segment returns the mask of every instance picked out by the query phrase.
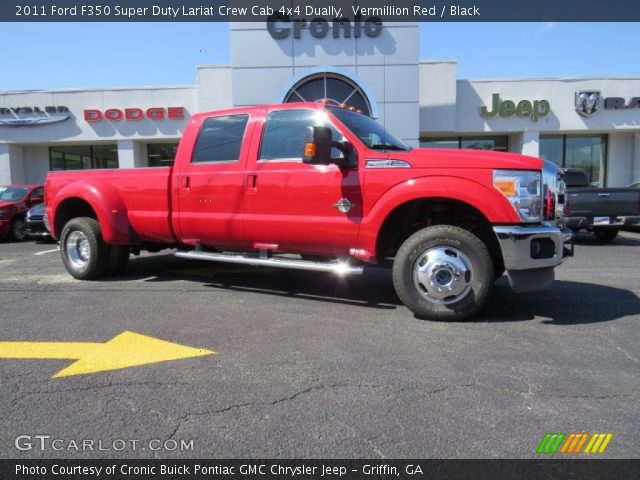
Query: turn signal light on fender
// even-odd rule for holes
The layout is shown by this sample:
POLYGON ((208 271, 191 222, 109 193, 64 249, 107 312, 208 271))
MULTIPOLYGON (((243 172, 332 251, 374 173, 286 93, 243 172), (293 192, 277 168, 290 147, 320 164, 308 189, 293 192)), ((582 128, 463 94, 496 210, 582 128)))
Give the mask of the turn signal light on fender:
POLYGON ((516 182, 512 180, 494 180, 494 186, 499 190, 506 196, 515 196, 517 192, 516 189, 516 182))

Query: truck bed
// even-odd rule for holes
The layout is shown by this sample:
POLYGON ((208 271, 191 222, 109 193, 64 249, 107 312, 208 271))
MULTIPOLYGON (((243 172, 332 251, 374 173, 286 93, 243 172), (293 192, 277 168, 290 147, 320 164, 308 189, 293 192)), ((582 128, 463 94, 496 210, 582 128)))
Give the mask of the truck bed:
MULTIPOLYGON (((122 192, 117 197, 123 201, 126 215, 132 228, 142 242, 167 243, 175 243, 171 222, 171 209, 170 200, 172 167, 154 167, 152 168, 118 169, 102 169, 50 172, 46 179, 45 192, 48 204, 57 197, 62 190, 82 190, 88 184, 101 187, 93 187, 97 194, 103 197, 108 196, 110 191, 122 192)), ((113 202, 106 199, 102 204, 113 206, 113 202)))
POLYGON ((567 202, 565 214, 573 217, 577 216, 584 217, 605 217, 634 216, 639 214, 640 204, 640 191, 632 189, 622 188, 570 188, 567 193, 567 202))

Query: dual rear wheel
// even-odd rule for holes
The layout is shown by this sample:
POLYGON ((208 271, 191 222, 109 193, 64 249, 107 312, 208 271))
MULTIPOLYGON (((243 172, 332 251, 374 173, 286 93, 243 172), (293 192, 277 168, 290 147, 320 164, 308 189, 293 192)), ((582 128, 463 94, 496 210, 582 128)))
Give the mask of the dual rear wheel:
POLYGON ((64 226, 60 238, 62 260, 69 273, 75 278, 83 280, 91 280, 106 275, 115 275, 121 273, 126 268, 129 258, 129 248, 120 246, 110 246, 104 243, 98 221, 92 218, 81 217, 72 219, 64 226))

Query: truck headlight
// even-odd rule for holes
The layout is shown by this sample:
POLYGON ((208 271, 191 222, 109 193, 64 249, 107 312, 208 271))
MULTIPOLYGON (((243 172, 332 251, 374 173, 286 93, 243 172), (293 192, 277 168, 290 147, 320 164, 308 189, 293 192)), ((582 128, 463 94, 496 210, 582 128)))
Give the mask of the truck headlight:
POLYGON ((0 209, 0 217, 3 217, 9 213, 9 210, 7 209, 0 209))
POLYGON ((494 170, 493 177, 493 181, 494 187, 502 193, 509 200, 519 217, 521 222, 530 223, 539 223, 542 219, 542 202, 541 171, 509 170, 494 170))

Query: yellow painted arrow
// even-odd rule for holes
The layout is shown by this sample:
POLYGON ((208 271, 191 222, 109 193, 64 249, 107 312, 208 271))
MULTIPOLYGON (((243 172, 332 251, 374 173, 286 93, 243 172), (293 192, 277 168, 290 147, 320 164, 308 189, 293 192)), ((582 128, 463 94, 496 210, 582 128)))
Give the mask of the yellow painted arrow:
POLYGON ((128 331, 125 331, 105 343, 65 342, 0 342, 0 358, 9 359, 76 359, 77 361, 55 374, 52 378, 58 378, 120 369, 154 363, 217 354, 211 350, 190 347, 154 338, 128 331))

